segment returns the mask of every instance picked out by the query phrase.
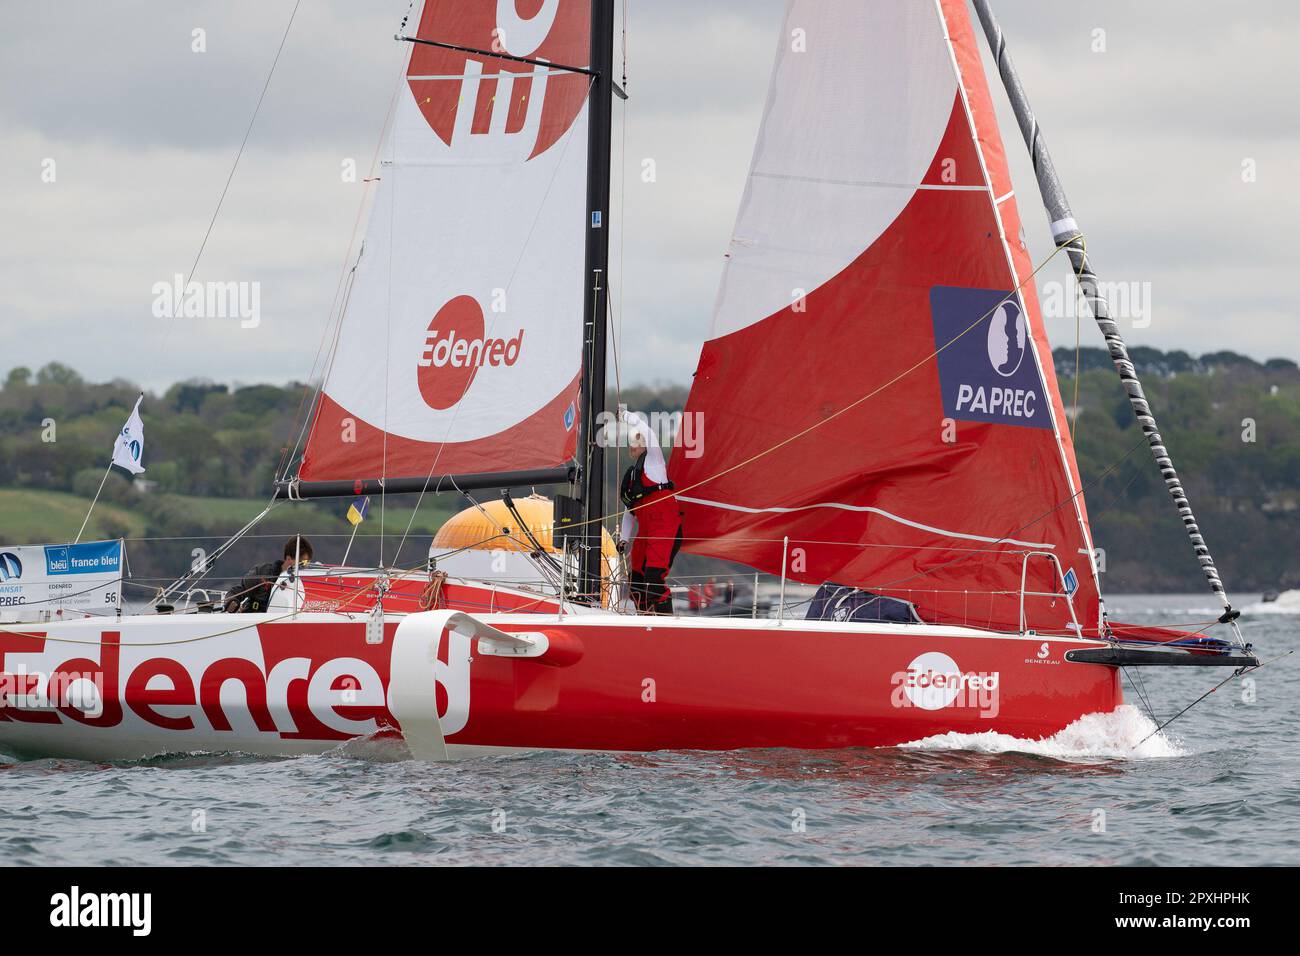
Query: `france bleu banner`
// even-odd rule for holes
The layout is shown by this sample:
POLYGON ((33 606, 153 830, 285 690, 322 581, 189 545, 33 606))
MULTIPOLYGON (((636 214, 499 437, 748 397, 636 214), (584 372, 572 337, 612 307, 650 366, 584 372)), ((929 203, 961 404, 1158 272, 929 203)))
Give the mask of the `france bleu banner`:
POLYGON ((116 613, 120 605, 124 560, 124 543, 120 539, 65 545, 0 546, 0 622, 42 622, 116 613))

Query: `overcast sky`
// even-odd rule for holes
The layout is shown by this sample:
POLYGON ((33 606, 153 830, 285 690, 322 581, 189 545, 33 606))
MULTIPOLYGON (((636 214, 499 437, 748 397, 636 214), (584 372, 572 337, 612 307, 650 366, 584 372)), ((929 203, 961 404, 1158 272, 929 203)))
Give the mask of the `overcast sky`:
MULTIPOLYGON (((67 0, 57 3, 7 1, 0 44, 0 371, 59 359, 95 380, 121 376, 155 388, 193 375, 229 382, 282 381, 309 376, 351 234, 363 187, 341 182, 340 163, 349 157, 368 167, 407 47, 392 40, 407 0, 304 0, 196 279, 260 281, 262 324, 252 331, 224 319, 180 320, 173 335, 151 313, 153 284, 190 269, 291 11, 294 0, 67 0), (191 52, 193 29, 206 30, 206 53, 191 52), (55 182, 42 182, 46 159, 54 159, 55 182)), ((1300 65, 1293 48, 1300 29, 1300 4, 1264 1, 1192 6, 1180 0, 1061 2, 999 0, 995 5, 1101 278, 1150 284, 1150 318, 1125 328, 1131 344, 1300 359, 1292 231, 1300 216, 1300 65), (1242 182, 1245 160, 1253 160, 1257 181, 1242 182)), ((615 108, 615 163, 626 126, 627 189, 615 185, 615 263, 625 263, 614 293, 625 327, 623 382, 688 381, 706 329, 757 126, 784 4, 781 0, 629 0, 629 104, 615 108), (658 181, 645 185, 636 175, 645 156, 656 160, 658 181)), ((1017 132, 1008 117, 1002 124, 1035 261, 1051 251, 1047 226, 1017 132)), ((1073 320, 1049 321, 1054 344, 1074 344, 1073 320)), ((1102 344, 1089 324, 1083 344, 1102 344)))

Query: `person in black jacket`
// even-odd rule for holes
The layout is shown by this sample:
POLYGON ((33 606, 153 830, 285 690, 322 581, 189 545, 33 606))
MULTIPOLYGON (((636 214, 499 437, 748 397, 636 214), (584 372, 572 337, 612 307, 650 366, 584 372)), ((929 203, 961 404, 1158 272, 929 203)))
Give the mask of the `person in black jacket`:
POLYGON ((228 593, 225 608, 226 613, 261 613, 267 610, 274 585, 281 574, 292 569, 296 558, 302 566, 312 561, 313 551, 310 542, 304 536, 298 535, 285 542, 282 559, 257 565, 249 569, 236 588, 228 593))

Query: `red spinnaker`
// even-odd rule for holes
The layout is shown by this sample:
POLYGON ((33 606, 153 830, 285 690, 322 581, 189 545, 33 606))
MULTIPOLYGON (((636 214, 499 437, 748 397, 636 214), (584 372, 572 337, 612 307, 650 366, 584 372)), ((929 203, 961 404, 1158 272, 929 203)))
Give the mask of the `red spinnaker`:
POLYGON ((1023 590, 1060 596, 1023 598, 1028 628, 1063 632, 1072 624, 1067 589, 1085 633, 1097 633, 1099 593, 1080 483, 989 92, 964 3, 841 5, 795 0, 783 36, 804 30, 806 50, 782 44, 714 318, 714 336, 703 348, 686 413, 698 413, 702 455, 674 454, 670 471, 685 511, 686 549, 780 573, 784 537, 790 537, 789 576, 808 583, 835 581, 913 600, 926 620, 1018 630, 1023 590))

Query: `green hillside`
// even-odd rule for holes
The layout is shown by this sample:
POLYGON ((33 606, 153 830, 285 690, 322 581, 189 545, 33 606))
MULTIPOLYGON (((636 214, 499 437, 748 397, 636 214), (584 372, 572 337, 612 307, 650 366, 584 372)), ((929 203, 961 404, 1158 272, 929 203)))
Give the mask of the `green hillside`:
MULTIPOLYGON (((1300 368, 1286 359, 1260 363, 1228 351, 1200 357, 1137 347, 1132 354, 1226 584, 1240 594, 1300 585, 1300 559, 1294 542, 1300 538, 1300 368)), ((298 435, 307 391, 302 384, 233 387, 192 380, 144 398, 146 484, 111 473, 85 538, 125 537, 136 581, 168 580, 190 564, 195 547, 210 550, 263 509, 286 458, 285 438, 298 435)), ((13 368, 0 388, 0 544, 62 542, 74 536, 102 476, 113 439, 140 391, 129 382, 89 383, 66 366, 51 364, 35 372, 13 368)), ((1085 348, 1079 357, 1076 447, 1096 543, 1106 551, 1106 590, 1200 590, 1206 586, 1105 351, 1085 348)), ((351 528, 343 518, 347 500, 281 504, 223 561, 215 575, 236 577, 249 565, 272 558, 285 537, 296 530, 312 536, 320 559, 341 559, 351 528)), ((415 504, 415 496, 389 496, 383 516, 377 498, 349 557, 355 563, 420 561, 437 526, 468 502, 451 495, 425 497, 399 556, 395 551, 415 504)), ((645 412, 680 410, 688 390, 671 386, 625 388, 617 400, 645 412)), ((1075 352, 1061 349, 1053 356, 1066 405, 1075 404, 1075 352)), ((707 560, 683 556, 678 571, 707 574, 707 560)))
MULTIPOLYGON (((89 499, 66 492, 8 488, 0 490, 0 530, 5 544, 18 544, 71 541, 76 535, 86 515, 89 499)), ((103 539, 126 530, 130 536, 141 536, 147 524, 144 517, 118 505, 106 504, 96 509, 83 536, 86 540, 103 539)))

